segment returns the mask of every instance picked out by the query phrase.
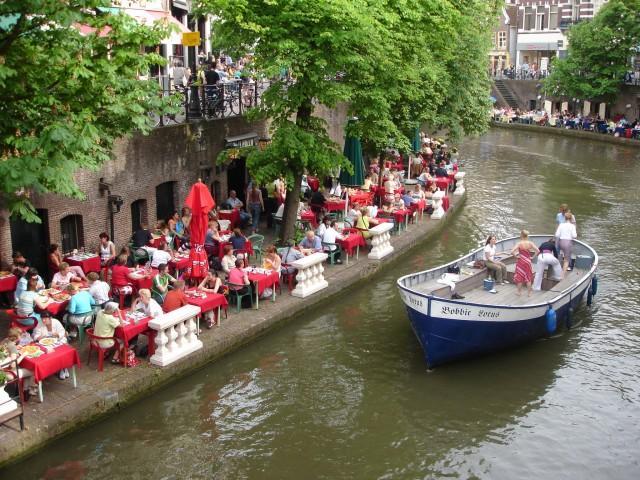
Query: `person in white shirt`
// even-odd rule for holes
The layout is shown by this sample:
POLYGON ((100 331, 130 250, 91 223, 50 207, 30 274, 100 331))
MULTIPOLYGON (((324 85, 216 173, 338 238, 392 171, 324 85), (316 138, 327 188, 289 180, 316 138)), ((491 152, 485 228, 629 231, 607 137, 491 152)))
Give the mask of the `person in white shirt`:
MULTIPOLYGON (((38 341, 46 337, 51 337, 56 339, 60 343, 67 344, 67 333, 61 323, 56 319, 51 317, 49 312, 45 310, 41 314, 41 322, 37 325, 32 334, 33 341, 38 341)), ((64 368, 58 372, 58 377, 62 380, 70 376, 68 369, 64 368)))
MULTIPOLYGON (((322 242, 330 244, 335 244, 337 239, 343 239, 342 235, 339 234, 335 228, 336 222, 333 220, 325 230, 322 242)), ((322 247, 326 251, 333 251, 337 249, 336 245, 326 245, 322 247)), ((333 257, 338 264, 342 263, 339 252, 333 257)))
POLYGON ((484 250, 484 254, 485 264, 487 268, 495 277, 497 284, 501 285, 505 283, 505 279, 507 274, 507 269, 505 263, 495 260, 496 246, 496 237, 492 235, 487 239, 484 250))
POLYGON ((324 235, 326 231, 330 224, 330 220, 329 217, 325 216, 322 221, 319 225, 316 230, 316 236, 318 236, 323 242, 324 235))
POLYGON ((94 299, 95 300, 96 308, 102 308, 105 303, 109 301, 110 286, 106 282, 99 280, 99 275, 95 272, 90 272, 87 277, 89 284, 89 292, 94 299))
POLYGON ((157 268, 161 264, 169 264, 173 259, 173 255, 169 251, 161 249, 157 249, 153 254, 151 264, 151 268, 157 268))
POLYGON ((138 297, 132 306, 131 311, 139 311, 152 318, 155 318, 163 314, 162 308, 151 296, 150 290, 146 289, 140 289, 138 292, 138 297))
POLYGON ((555 238, 559 248, 562 253, 563 261, 563 272, 565 275, 568 270, 570 270, 569 263, 571 260, 573 240, 577 238, 577 233, 575 224, 572 222, 573 218, 572 214, 568 210, 565 214, 565 222, 559 224, 555 233, 555 238))

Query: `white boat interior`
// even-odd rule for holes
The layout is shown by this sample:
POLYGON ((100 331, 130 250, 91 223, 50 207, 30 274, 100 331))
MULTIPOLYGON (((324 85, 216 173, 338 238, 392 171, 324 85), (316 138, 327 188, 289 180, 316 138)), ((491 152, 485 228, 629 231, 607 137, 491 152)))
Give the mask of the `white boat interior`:
MULTIPOLYGON (((512 282, 517 260, 510 252, 519 239, 513 238, 498 242, 496 257, 507 266, 507 283, 494 286, 495 294, 484 288, 484 280, 491 277, 486 267, 473 264, 478 260, 483 260, 484 256, 483 247, 460 259, 447 265, 401 278, 399 283, 413 292, 435 298, 445 299, 449 301, 501 306, 515 306, 534 305, 546 303, 559 296, 589 275, 597 263, 597 254, 588 245, 575 241, 573 251, 575 257, 588 257, 587 264, 580 269, 582 262, 576 262, 574 269, 566 272, 566 276, 561 280, 553 280, 549 269, 545 270, 541 290, 532 292, 530 297, 524 284, 518 296, 516 285, 512 282), (451 298, 452 292, 451 286, 442 283, 441 279, 450 265, 457 265, 460 269, 459 279, 455 284, 455 292, 465 297, 457 301, 451 298)), ((549 239, 550 235, 530 236, 530 240, 538 245, 549 239)), ((534 271, 536 258, 534 258, 534 271)))

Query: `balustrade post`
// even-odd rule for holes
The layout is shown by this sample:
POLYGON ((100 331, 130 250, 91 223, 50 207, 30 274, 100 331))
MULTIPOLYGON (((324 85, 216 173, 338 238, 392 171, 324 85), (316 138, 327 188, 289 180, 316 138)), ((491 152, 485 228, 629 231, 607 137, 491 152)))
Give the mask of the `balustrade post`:
POLYGON ((371 234, 372 247, 371 251, 368 255, 369 259, 379 260, 392 253, 394 249, 390 242, 390 233, 393 228, 393 223, 382 223, 368 230, 371 234))
POLYGON ((203 345, 196 335, 196 323, 195 319, 201 312, 200 307, 192 305, 187 305, 156 318, 149 322, 149 327, 158 332, 155 339, 156 345, 156 350, 154 355, 150 358, 150 362, 155 365, 162 366, 168 365, 180 359, 201 348, 203 345))
POLYGON ((325 253, 317 252, 294 262, 291 265, 297 269, 298 273, 296 277, 297 283, 296 288, 290 293, 294 296, 304 298, 325 288, 328 287, 328 283, 324 278, 323 274, 324 270, 323 263, 329 256, 325 253))
POLYGON ((438 191, 434 192, 432 196, 434 210, 430 217, 437 220, 442 219, 445 213, 442 200, 446 193, 438 189, 438 191))
POLYGON ((456 184, 456 189, 453 194, 459 196, 464 195, 465 191, 464 182, 465 172, 460 171, 455 174, 456 184))

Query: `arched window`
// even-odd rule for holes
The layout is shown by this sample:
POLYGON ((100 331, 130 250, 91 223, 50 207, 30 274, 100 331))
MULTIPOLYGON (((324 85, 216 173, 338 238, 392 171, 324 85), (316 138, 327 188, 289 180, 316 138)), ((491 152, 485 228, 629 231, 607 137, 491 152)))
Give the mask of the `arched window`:
POLYGON ((141 224, 148 224, 147 205, 147 201, 144 199, 140 199, 131 203, 131 210, 132 232, 137 231, 140 227, 141 224))
POLYGON ((60 220, 61 239, 62 249, 65 253, 84 246, 84 236, 82 215, 68 215, 60 220))
POLYGON ((158 220, 166 220, 175 209, 176 200, 175 199, 175 188, 176 182, 172 181, 160 184, 156 188, 156 216, 158 220))

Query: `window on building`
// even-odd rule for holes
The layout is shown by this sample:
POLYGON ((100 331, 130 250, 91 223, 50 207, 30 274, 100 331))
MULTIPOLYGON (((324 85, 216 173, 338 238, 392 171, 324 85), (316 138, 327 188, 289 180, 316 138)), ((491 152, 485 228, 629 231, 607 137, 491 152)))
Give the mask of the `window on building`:
POLYGON ((524 29, 527 30, 533 30, 535 26, 535 15, 533 7, 526 7, 525 9, 524 24, 524 29))
POLYGON ((498 47, 502 49, 506 48, 507 37, 507 33, 505 31, 502 31, 498 32, 498 47))
POLYGON ((545 26, 545 7, 543 6, 539 6, 537 7, 536 16, 536 30, 544 30, 545 26))
POLYGON ((66 253, 84 246, 84 241, 83 222, 82 215, 68 215, 60 220, 62 251, 66 253))
POLYGON ((496 36, 495 31, 491 37, 492 45, 493 49, 497 48, 496 47, 496 36))
POLYGON ((549 19, 549 29, 557 29, 558 27, 558 6, 550 6, 549 19))
POLYGON ((156 218, 159 220, 167 220, 175 209, 175 186, 176 182, 166 182, 156 186, 156 218))
POLYGON ((579 19, 580 13, 580 1, 578 0, 574 0, 572 8, 572 15, 571 20, 575 22, 579 19))
POLYGON ((145 199, 140 199, 131 203, 131 207, 132 233, 139 229, 141 224, 148 224, 147 213, 147 203, 145 199))

